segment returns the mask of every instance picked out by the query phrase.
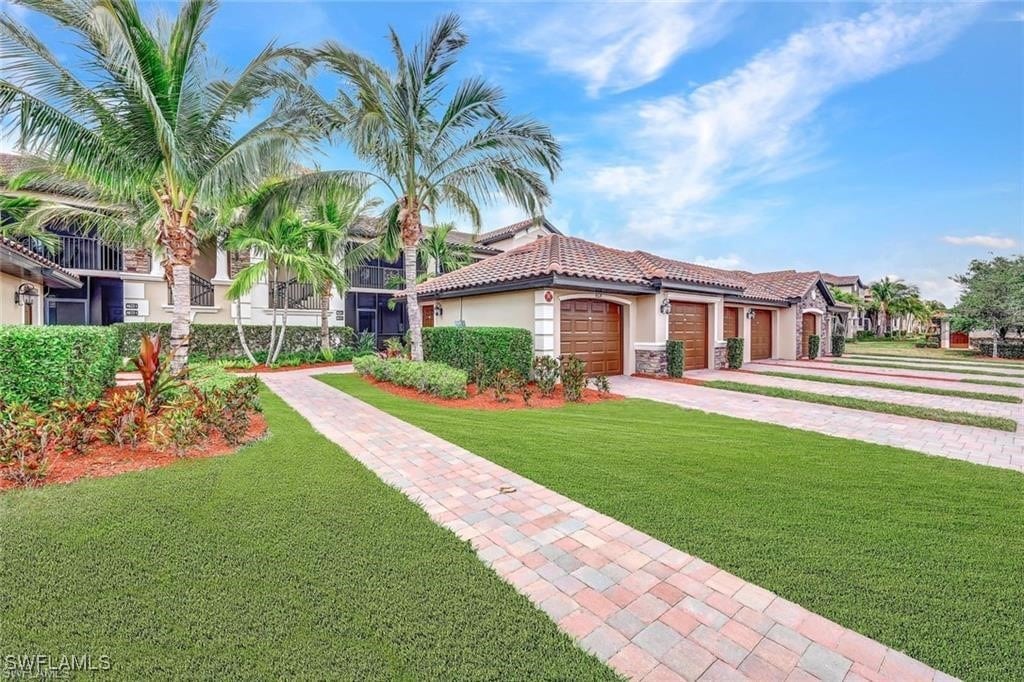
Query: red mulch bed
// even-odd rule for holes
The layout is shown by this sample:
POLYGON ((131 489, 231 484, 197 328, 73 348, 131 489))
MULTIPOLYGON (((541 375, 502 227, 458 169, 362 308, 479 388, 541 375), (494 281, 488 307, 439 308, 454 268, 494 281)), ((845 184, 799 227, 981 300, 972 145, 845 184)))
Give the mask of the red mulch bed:
MULTIPOLYGON (((66 483, 85 477, 106 477, 128 472, 166 466, 182 459, 196 459, 220 456, 232 453, 242 446, 229 445, 215 429, 203 444, 178 455, 173 449, 157 450, 146 444, 133 448, 113 445, 97 444, 81 455, 60 454, 51 459, 46 475, 41 481, 42 485, 66 483)), ((262 414, 258 413, 252 415, 243 445, 262 438, 267 431, 267 422, 262 414)), ((0 477, 0 491, 20 487, 10 479, 0 477)))
MULTIPOLYGON (((370 377, 363 377, 366 381, 391 394, 425 403, 460 409, 493 410, 543 409, 561 407, 571 403, 566 403, 561 385, 556 387, 554 394, 550 397, 542 397, 534 384, 530 384, 534 391, 529 406, 525 405, 519 392, 508 394, 509 402, 501 402, 494 398, 493 391, 488 390, 480 393, 474 383, 468 386, 469 397, 464 399, 446 399, 419 392, 414 389, 393 384, 389 382, 379 382, 370 377)), ((582 401, 574 404, 589 404, 613 400, 623 400, 623 396, 616 394, 601 395, 594 389, 585 389, 582 401)))

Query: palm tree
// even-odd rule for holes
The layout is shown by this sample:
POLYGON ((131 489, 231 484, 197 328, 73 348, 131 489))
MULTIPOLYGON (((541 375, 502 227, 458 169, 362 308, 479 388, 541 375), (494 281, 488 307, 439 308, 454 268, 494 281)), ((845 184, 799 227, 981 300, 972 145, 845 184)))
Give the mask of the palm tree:
POLYGON ((421 264, 427 271, 433 264, 433 271, 431 275, 435 276, 458 269, 472 262, 470 247, 449 241, 449 235, 454 229, 454 223, 442 223, 426 231, 419 245, 418 257, 421 264))
MULTIPOLYGON (((314 245, 330 242, 339 238, 341 231, 335 224, 307 222, 295 213, 274 220, 268 226, 251 220, 233 229, 224 244, 227 248, 238 251, 247 251, 256 256, 254 261, 237 273, 227 293, 228 298, 237 301, 260 283, 268 281, 272 321, 266 361, 269 366, 276 361, 284 345, 290 297, 286 288, 282 295, 278 284, 290 277, 321 290, 325 286, 343 286, 344 273, 334 258, 322 255, 314 245), (278 309, 282 312, 280 330, 278 330, 278 309)), ((246 343, 243 326, 238 322, 238 329, 241 343, 250 361, 256 362, 246 343)))
POLYGON ((373 257, 379 245, 375 239, 356 246, 351 242, 352 230, 359 222, 367 220, 371 212, 380 206, 380 200, 367 197, 367 188, 350 185, 341 188, 326 200, 313 206, 310 212, 312 220, 333 228, 315 231, 311 247, 312 252, 340 265, 340 277, 334 280, 326 279, 320 284, 321 349, 328 352, 331 348, 329 322, 330 296, 336 286, 342 299, 348 286, 348 272, 373 257))
POLYGON ((502 90, 475 77, 449 87, 448 74, 468 40, 455 14, 442 17, 416 47, 407 52, 394 30, 389 34, 395 65, 392 71, 334 43, 326 43, 314 52, 317 60, 342 78, 343 86, 335 100, 309 104, 316 119, 330 127, 332 133, 347 140, 367 170, 311 173, 295 180, 289 191, 311 200, 330 191, 332 185, 351 182, 355 178, 372 181, 388 196, 381 245, 383 253, 404 253, 405 285, 412 359, 422 361, 421 318, 415 287, 417 252, 422 235, 423 211, 433 216, 443 205, 469 218, 475 229, 480 225, 480 206, 502 198, 536 217, 550 200, 548 185, 560 169, 561 149, 548 127, 530 118, 505 113, 502 90))
POLYGON ((890 333, 890 314, 893 304, 906 296, 908 286, 901 279, 886 277, 872 283, 869 288, 872 296, 872 305, 881 315, 880 326, 883 333, 890 333))
POLYGON ((72 181, 112 210, 98 210, 50 201, 25 217, 26 223, 43 225, 54 220, 67 220, 115 239, 161 248, 172 291, 171 370, 176 373, 187 367, 191 311, 189 280, 198 242, 211 227, 208 219, 218 208, 256 189, 266 177, 281 171, 311 133, 309 120, 290 97, 264 117, 255 116, 243 132, 236 130, 236 119, 273 94, 292 91, 300 98, 307 88, 297 69, 307 65, 301 50, 265 46, 232 81, 215 72, 203 38, 217 9, 213 0, 186 0, 173 21, 145 22, 133 0, 36 0, 28 4, 69 33, 73 49, 61 51, 76 55, 79 61, 69 67, 37 37, 7 14, 0 17, 0 73, 0 117, 12 117, 17 121, 20 148, 43 159, 33 176, 35 182, 72 181))

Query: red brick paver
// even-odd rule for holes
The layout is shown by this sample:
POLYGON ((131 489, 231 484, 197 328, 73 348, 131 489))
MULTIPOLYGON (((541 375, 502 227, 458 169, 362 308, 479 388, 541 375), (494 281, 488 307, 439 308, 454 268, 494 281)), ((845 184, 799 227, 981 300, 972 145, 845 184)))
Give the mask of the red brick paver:
POLYGON ((914 451, 1024 472, 1024 431, 1009 432, 809 403, 788 399, 729 391, 667 381, 629 377, 613 377, 612 391, 630 397, 645 398, 693 409, 863 441, 909 449, 914 451))
POLYGON ((819 617, 782 598, 381 411, 311 378, 311 372, 264 374, 263 381, 327 437, 418 504, 438 523, 471 542, 479 558, 551 617, 584 648, 630 679, 658 680, 775 679, 816 679, 812 674, 828 673, 830 679, 903 679, 908 670, 934 680, 947 678, 905 655, 819 617))

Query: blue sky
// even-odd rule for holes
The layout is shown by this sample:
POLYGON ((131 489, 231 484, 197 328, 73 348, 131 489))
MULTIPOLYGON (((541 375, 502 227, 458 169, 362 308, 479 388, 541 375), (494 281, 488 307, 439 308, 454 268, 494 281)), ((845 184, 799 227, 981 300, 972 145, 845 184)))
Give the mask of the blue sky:
MULTIPOLYGON (((1021 253, 1024 240, 1024 4, 1003 3, 977 5, 772 3, 671 4, 225 2, 209 34, 214 52, 230 66, 239 66, 268 40, 309 45, 330 38, 387 61, 386 27, 390 24, 411 44, 441 12, 457 11, 471 37, 457 75, 481 74, 505 88, 510 111, 530 114, 550 124, 564 147, 564 170, 554 186, 548 218, 566 232, 623 248, 641 248, 682 259, 751 270, 816 269, 871 278, 895 274, 919 285, 926 296, 954 303, 957 289, 948 276, 963 271, 971 258, 1021 253)), ((486 211, 485 230, 520 218, 513 208, 496 204, 486 211)), ((345 149, 325 148, 317 162, 324 167, 352 167, 345 149)))

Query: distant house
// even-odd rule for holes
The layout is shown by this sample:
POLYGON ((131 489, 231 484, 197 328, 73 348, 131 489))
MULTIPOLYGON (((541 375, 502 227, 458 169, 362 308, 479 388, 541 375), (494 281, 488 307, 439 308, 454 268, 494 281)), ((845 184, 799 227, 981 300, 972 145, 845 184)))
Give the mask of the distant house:
POLYGON ((44 325, 44 293, 48 288, 77 289, 83 285, 77 277, 54 262, 38 254, 16 241, 0 236, 0 325, 44 325))
POLYGON ((869 310, 867 305, 871 300, 871 290, 865 286, 859 275, 836 275, 829 273, 822 273, 822 279, 831 287, 839 291, 853 295, 865 303, 865 305, 851 305, 840 302, 836 305, 849 309, 845 322, 845 329, 847 338, 853 338, 858 331, 873 331, 875 327, 874 313, 869 310))
POLYGON ((683 340, 687 370, 724 367, 727 337, 744 338, 744 361, 799 358, 808 355, 811 336, 820 336, 822 353, 830 353, 830 334, 840 310, 820 273, 789 270, 765 273, 723 270, 663 257, 642 251, 623 251, 564 234, 550 226, 543 231, 518 233, 521 245, 418 285, 417 291, 427 324, 482 326, 496 325, 522 327, 533 332, 535 353, 545 355, 576 354, 586 362, 588 374, 665 373, 667 339, 683 340))

